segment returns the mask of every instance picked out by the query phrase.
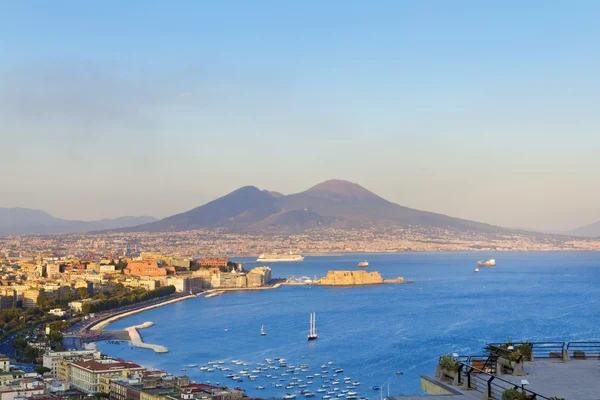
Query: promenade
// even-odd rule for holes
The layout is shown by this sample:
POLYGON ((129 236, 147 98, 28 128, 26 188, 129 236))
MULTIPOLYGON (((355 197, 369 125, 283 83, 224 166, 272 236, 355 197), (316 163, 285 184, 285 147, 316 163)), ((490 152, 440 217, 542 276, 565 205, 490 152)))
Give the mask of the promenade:
POLYGON ((156 308, 182 301, 199 296, 195 294, 180 297, 144 307, 118 314, 92 325, 89 329, 91 331, 99 331, 101 330, 110 324, 120 319, 146 311, 156 308))

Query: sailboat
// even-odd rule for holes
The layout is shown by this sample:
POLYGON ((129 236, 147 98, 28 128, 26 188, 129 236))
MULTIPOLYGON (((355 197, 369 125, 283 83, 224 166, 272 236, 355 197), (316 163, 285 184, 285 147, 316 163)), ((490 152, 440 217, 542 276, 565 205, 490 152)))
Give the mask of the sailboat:
POLYGON ((309 333, 307 337, 309 341, 318 339, 318 335, 316 331, 316 313, 312 313, 310 314, 309 325, 309 333))
POLYGON ((262 336, 266 336, 266 332, 264 330, 264 325, 261 325, 261 330, 260 335, 262 336))

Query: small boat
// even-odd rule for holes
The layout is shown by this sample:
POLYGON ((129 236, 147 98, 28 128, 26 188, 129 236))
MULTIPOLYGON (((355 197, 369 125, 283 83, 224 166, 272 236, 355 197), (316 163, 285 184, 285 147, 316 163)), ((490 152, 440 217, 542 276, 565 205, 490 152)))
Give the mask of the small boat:
POLYGON ((319 337, 316 331, 316 313, 312 313, 310 314, 309 325, 309 333, 307 337, 309 341, 315 340, 319 337))
POLYGON ((473 271, 476 273, 479 273, 479 271, 480 273, 479 268, 477 268, 473 271))
POLYGON ((380 387, 378 386, 374 386, 373 385, 372 390, 376 391, 380 390, 380 387))
POLYGON ((264 386, 260 386, 260 385, 255 388, 259 390, 265 389, 265 387, 264 386))
POLYGON ((358 267, 362 267, 365 268, 369 266, 369 265, 368 261, 364 260, 365 261, 362 261, 358 263, 358 267))
POLYGON ((315 397, 315 394, 311 392, 307 392, 303 394, 303 396, 308 398, 313 397, 315 397))
POLYGON ((396 374, 399 375, 403 375, 403 372, 399 371, 396 371, 396 374))
POLYGON ((181 368, 181 371, 186 371, 186 368, 181 368))
POLYGON ((351 384, 354 386, 359 386, 360 384, 360 382, 356 381, 351 384))
POLYGON ((273 386, 277 388, 283 387, 281 386, 283 385, 278 383, 273 386))
POLYGON ((329 395, 325 395, 321 398, 324 399, 331 399, 331 396, 329 395))
POLYGON ((224 332, 228 332, 228 329, 226 328, 225 327, 224 332))
POLYGON ((287 394, 282 397, 285 400, 289 400, 297 398, 295 394, 287 394))
POLYGON ((344 372, 344 370, 340 368, 341 369, 335 369, 335 373, 339 373, 337 374, 342 373, 344 372))
POLYGON ((261 325, 261 330, 260 335, 262 336, 266 336, 266 332, 264 330, 264 325, 261 325))

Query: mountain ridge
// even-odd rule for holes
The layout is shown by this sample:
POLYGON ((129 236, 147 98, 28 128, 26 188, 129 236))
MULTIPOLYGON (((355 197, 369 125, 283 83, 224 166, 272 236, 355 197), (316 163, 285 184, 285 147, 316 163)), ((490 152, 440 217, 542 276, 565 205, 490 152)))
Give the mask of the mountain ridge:
POLYGON ((568 232, 569 235, 587 237, 600 237, 600 221, 594 223, 577 228, 572 230, 568 232))
POLYGON ((0 207, 0 236, 17 235, 46 234, 77 233, 82 233, 101 230, 116 229, 153 222, 156 218, 148 216, 128 216, 89 221, 71 220, 57 218, 42 210, 19 207, 0 207))

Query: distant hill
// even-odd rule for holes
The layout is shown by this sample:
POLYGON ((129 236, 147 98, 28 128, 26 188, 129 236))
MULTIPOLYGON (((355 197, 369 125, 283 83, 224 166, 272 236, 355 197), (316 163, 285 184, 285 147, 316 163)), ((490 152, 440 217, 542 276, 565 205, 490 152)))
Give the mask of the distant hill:
POLYGON ((298 231, 317 226, 354 227, 377 224, 397 225, 466 230, 484 232, 497 232, 505 229, 486 224, 450 217, 445 215, 412 209, 389 202, 357 184, 340 180, 331 180, 319 184, 303 192, 290 195, 283 195, 277 192, 262 191, 252 186, 247 186, 192 210, 151 223, 122 229, 123 232, 140 231, 158 232, 163 231, 178 231, 220 227, 239 232, 280 231, 298 231))
POLYGON ((591 237, 600 237, 600 221, 598 221, 598 222, 578 228, 567 233, 570 235, 576 236, 591 237))
POLYGON ((22 208, 0 208, 0 236, 13 235, 40 234, 72 233, 123 228, 155 221, 155 218, 146 216, 136 217, 132 217, 128 216, 114 219, 105 219, 94 221, 86 221, 68 220, 57 218, 41 210, 22 208))

